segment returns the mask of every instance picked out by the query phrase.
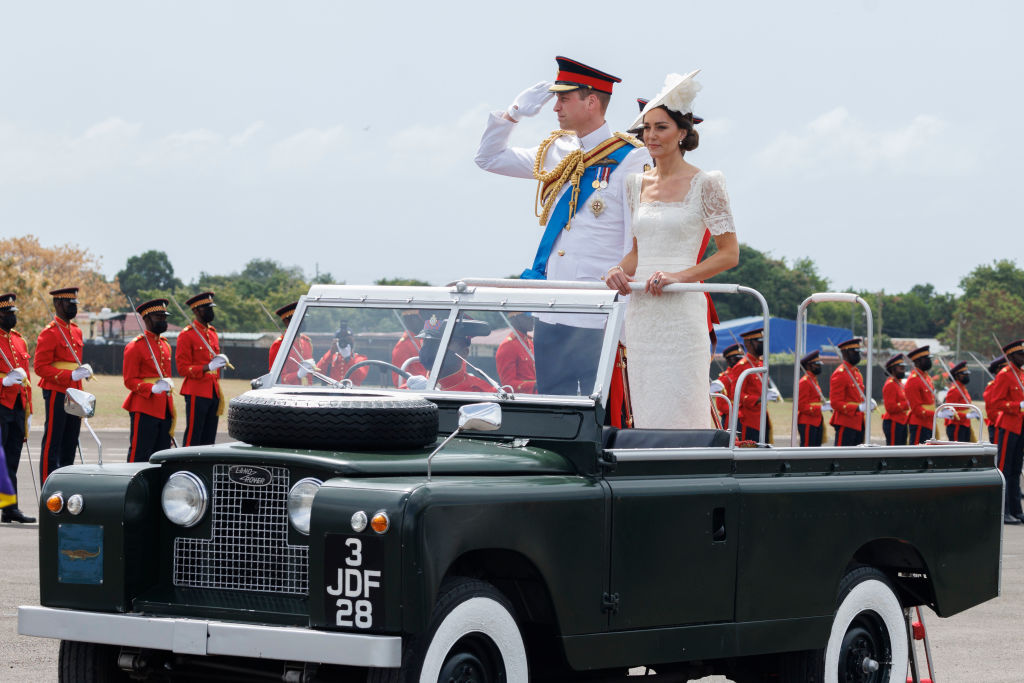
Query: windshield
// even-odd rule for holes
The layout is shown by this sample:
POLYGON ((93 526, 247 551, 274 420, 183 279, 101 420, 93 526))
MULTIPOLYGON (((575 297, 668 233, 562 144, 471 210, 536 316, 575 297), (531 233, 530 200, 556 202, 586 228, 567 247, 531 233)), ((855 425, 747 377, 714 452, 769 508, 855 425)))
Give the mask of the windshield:
POLYGON ((306 308, 289 348, 279 350, 274 367, 280 363, 276 384, 296 386, 332 386, 347 380, 355 387, 374 389, 459 392, 588 396, 596 391, 607 317, 606 313, 558 313, 530 311, 509 306, 497 310, 439 307, 409 309, 362 306, 312 305, 306 308))

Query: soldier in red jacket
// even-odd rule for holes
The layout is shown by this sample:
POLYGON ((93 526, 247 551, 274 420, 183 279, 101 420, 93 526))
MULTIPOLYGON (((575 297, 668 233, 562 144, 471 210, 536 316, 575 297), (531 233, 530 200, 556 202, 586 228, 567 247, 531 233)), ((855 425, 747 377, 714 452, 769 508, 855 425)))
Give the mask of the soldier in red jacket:
POLYGON ((842 356, 842 362, 831 375, 829 398, 833 411, 830 423, 835 429, 835 446, 852 446, 864 443, 864 413, 875 408, 875 401, 866 397, 864 380, 856 365, 860 364, 862 339, 858 336, 837 344, 842 356))
POLYGON ((499 384, 511 386, 515 393, 536 393, 536 375, 533 342, 529 334, 534 325, 533 315, 527 312, 511 312, 507 315, 512 327, 510 334, 499 345, 495 355, 499 384))
POLYGON ((352 331, 346 321, 340 321, 339 327, 331 346, 321 358, 317 365, 322 373, 336 380, 341 380, 347 377, 355 385, 361 385, 369 372, 369 366, 365 365, 357 368, 349 375, 349 370, 357 364, 367 360, 365 355, 358 354, 353 351, 354 337, 352 331))
POLYGON ((991 361, 988 367, 989 372, 993 378, 986 386, 983 392, 983 398, 985 405, 986 418, 985 421, 987 426, 989 442, 996 443, 996 426, 1000 414, 993 404, 991 396, 991 391, 995 384, 995 378, 1007 362, 1005 356, 999 356, 991 361))
POLYGON ((128 462, 147 462, 153 453, 170 447, 175 426, 175 410, 171 377, 171 346, 161 336, 167 329, 167 299, 156 299, 137 305, 136 310, 142 318, 146 330, 125 346, 123 358, 123 381, 129 392, 122 406, 130 415, 130 436, 128 462))
MULTIPOLYGON (((313 355, 312 339, 300 332, 294 341, 279 378, 279 383, 294 385, 311 383, 309 379, 299 380, 298 373, 302 361, 312 359, 313 355)), ((287 329, 296 309, 298 302, 293 302, 281 307, 275 311, 287 329)), ((283 332, 272 344, 269 351, 269 363, 268 368, 272 368, 278 354, 284 338, 283 332)))
MULTIPOLYGON (((759 439, 762 384, 761 374, 747 375, 742 386, 738 409, 738 432, 741 439, 755 441, 759 439)), ((730 372, 735 386, 741 373, 749 367, 763 367, 762 359, 764 351, 763 327, 740 333, 746 350, 745 356, 733 366, 730 372)), ((766 415, 767 423, 765 431, 765 443, 773 443, 771 419, 766 415)), ((768 400, 776 400, 779 394, 773 389, 768 389, 768 400)))
POLYGON ((904 390, 909 406, 908 429, 908 438, 910 445, 919 445, 932 438, 934 413, 936 408, 936 401, 933 381, 928 372, 932 366, 929 346, 925 345, 910 352, 908 356, 915 366, 905 383, 904 390))
POLYGON ((192 310, 196 318, 179 333, 175 355, 178 372, 184 379, 180 392, 185 398, 186 422, 184 441, 185 446, 211 444, 215 442, 218 418, 223 412, 224 401, 219 382, 221 369, 228 364, 228 357, 220 352, 219 339, 215 328, 211 324, 214 319, 214 292, 203 292, 188 299, 186 303, 192 310))
MULTIPOLYGON (((977 409, 947 407, 940 413, 939 418, 945 418, 947 439, 951 441, 971 442, 976 440, 972 425, 972 420, 980 418, 981 414, 977 409)), ((953 384, 947 392, 944 403, 973 404, 968 389, 971 375, 965 360, 951 366, 949 373, 953 380, 953 384)))
POLYGON ((902 381, 906 375, 905 355, 900 352, 890 357, 885 364, 885 368, 889 375, 883 386, 883 405, 885 409, 882 425, 887 445, 907 445, 907 423, 909 415, 909 404, 906 397, 902 381))
POLYGON ((831 411, 831 405, 825 398, 818 383, 818 377, 821 373, 823 368, 819 350, 813 350, 802 357, 800 362, 804 372, 798 383, 799 400, 798 405, 798 428, 801 447, 820 447, 824 441, 824 428, 823 411, 831 411))
MULTIPOLYGON (((403 310, 400 315, 404 329, 400 338, 393 348, 391 356, 391 363, 397 367, 402 368, 406 361, 414 357, 419 357, 421 343, 418 331, 422 330, 425 322, 419 310, 403 310)), ((421 361, 412 361, 404 369, 413 375, 427 376, 429 370, 421 361)), ((401 382, 401 376, 396 373, 392 373, 393 382, 398 387, 401 382)))
POLYGON ((992 406, 1000 413, 997 424, 997 443, 998 464, 1005 480, 1004 524, 1015 524, 1024 522, 1021 503, 1021 490, 1020 481, 1024 456, 1024 439, 1021 434, 1024 421, 1024 373, 1021 369, 1024 364, 1024 340, 1016 340, 1002 348, 1008 362, 996 376, 990 397, 992 406))
MULTIPOLYGON (((475 374, 479 370, 472 370, 463 359, 468 358, 472 337, 488 335, 491 327, 484 321, 460 318, 456 323, 441 365, 437 389, 449 391, 487 392, 492 393, 496 391, 492 384, 482 377, 475 374)), ((424 323, 423 331, 417 337, 422 340, 420 356, 425 365, 432 367, 437 355, 444 327, 444 322, 433 316, 424 323)), ((424 376, 414 376, 407 379, 406 388, 422 388, 424 376)))
POLYGON ((730 407, 734 397, 735 384, 732 369, 743 359, 744 355, 738 344, 733 344, 723 349, 723 357, 728 365, 726 369, 720 372, 716 380, 711 383, 711 393, 719 393, 728 397, 728 401, 720 397, 715 397, 715 406, 721 417, 721 422, 723 429, 729 430, 730 418, 730 407))
POLYGON ((82 363, 83 339, 81 329, 72 322, 78 311, 78 287, 69 287, 50 291, 56 316, 40 333, 37 340, 33 365, 42 390, 46 413, 46 421, 40 452, 40 470, 43 483, 53 470, 73 464, 80 431, 81 418, 65 413, 63 404, 67 388, 82 389, 82 381, 92 376, 91 366, 82 363))
POLYGON ((7 473, 14 488, 15 503, 4 508, 0 514, 0 522, 34 523, 36 519, 25 514, 17 506, 17 473, 23 444, 27 438, 27 427, 32 411, 32 396, 29 369, 30 357, 25 340, 14 328, 17 323, 16 295, 12 293, 0 295, 0 373, 5 373, 0 388, 0 439, 5 457, 7 473))

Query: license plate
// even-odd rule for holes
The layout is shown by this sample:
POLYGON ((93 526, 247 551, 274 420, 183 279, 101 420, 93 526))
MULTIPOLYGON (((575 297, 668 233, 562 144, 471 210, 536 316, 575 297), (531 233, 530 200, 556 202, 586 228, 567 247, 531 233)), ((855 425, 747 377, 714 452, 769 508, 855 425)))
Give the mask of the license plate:
POLYGON ((360 630, 372 630, 382 626, 384 603, 384 541, 380 537, 330 534, 325 539, 325 590, 328 618, 336 627, 360 630), (333 611, 334 619, 330 618, 333 611))

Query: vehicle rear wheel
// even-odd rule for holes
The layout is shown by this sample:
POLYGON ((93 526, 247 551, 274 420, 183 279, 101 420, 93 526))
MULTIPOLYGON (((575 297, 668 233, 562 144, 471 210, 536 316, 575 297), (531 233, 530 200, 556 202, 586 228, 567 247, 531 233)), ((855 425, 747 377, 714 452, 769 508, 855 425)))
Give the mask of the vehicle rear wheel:
POLYGON ((129 681, 127 674, 119 669, 117 662, 119 648, 115 646, 75 641, 61 640, 58 658, 58 680, 62 683, 102 683, 110 681, 129 681))

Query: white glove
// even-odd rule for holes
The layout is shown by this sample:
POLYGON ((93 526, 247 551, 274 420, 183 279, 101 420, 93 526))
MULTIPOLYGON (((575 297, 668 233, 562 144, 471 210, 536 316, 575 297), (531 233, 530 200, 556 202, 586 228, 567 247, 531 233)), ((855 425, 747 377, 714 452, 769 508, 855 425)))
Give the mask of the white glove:
POLYGON ((832 407, 830 401, 825 401, 822 403, 821 410, 824 412, 830 412, 832 411, 832 407))
POLYGON ((296 374, 299 379, 303 379, 311 372, 317 370, 315 363, 312 359, 303 359, 300 363, 296 374))
POLYGON ((952 408, 948 407, 943 407, 936 411, 935 416, 939 419, 951 419, 956 415, 956 411, 952 408))
POLYGON ((71 376, 73 381, 77 381, 91 377, 93 373, 91 366, 87 364, 83 364, 73 370, 71 376))
POLYGON ((975 408, 967 410, 966 417, 969 419, 980 419, 982 416, 980 412, 975 408))
POLYGON ((406 381, 407 388, 411 390, 425 390, 428 385, 428 378, 421 375, 411 375, 406 381))
POLYGON ((223 354, 216 354, 207 365, 207 370, 213 371, 217 370, 226 366, 228 362, 228 357, 223 354))
POLYGON ((31 431, 32 421, 32 416, 30 413, 27 417, 26 430, 26 442, 29 432, 31 431))
POLYGON ((1023 411, 1024 411, 1024 401, 1021 401, 1019 405, 1020 410, 1023 411))
POLYGON ((21 383, 27 376, 24 370, 20 367, 16 367, 3 378, 2 383, 4 387, 14 386, 21 383))
POLYGON ((544 81, 536 84, 520 93, 506 111, 507 115, 517 123, 521 118, 535 116, 550 99, 554 97, 555 93, 548 90, 554 83, 544 81))
POLYGON ((151 390, 153 394, 161 394, 170 391, 171 385, 167 379, 159 379, 153 386, 151 390))
POLYGON ((343 347, 340 347, 339 352, 343 359, 348 360, 352 355, 352 348, 351 344, 348 344, 343 347))
POLYGON ((873 406, 868 402, 866 401, 858 405, 858 412, 868 412, 869 410, 873 410, 873 406))
POLYGON ((767 392, 767 397, 769 401, 778 401, 781 399, 781 395, 778 390, 773 388, 769 388, 767 392))
POLYGON ((710 393, 724 393, 725 387, 723 383, 719 380, 715 380, 710 383, 710 393))
POLYGON ((877 403, 874 398, 870 399, 870 406, 872 411, 876 410, 877 408, 877 403))

